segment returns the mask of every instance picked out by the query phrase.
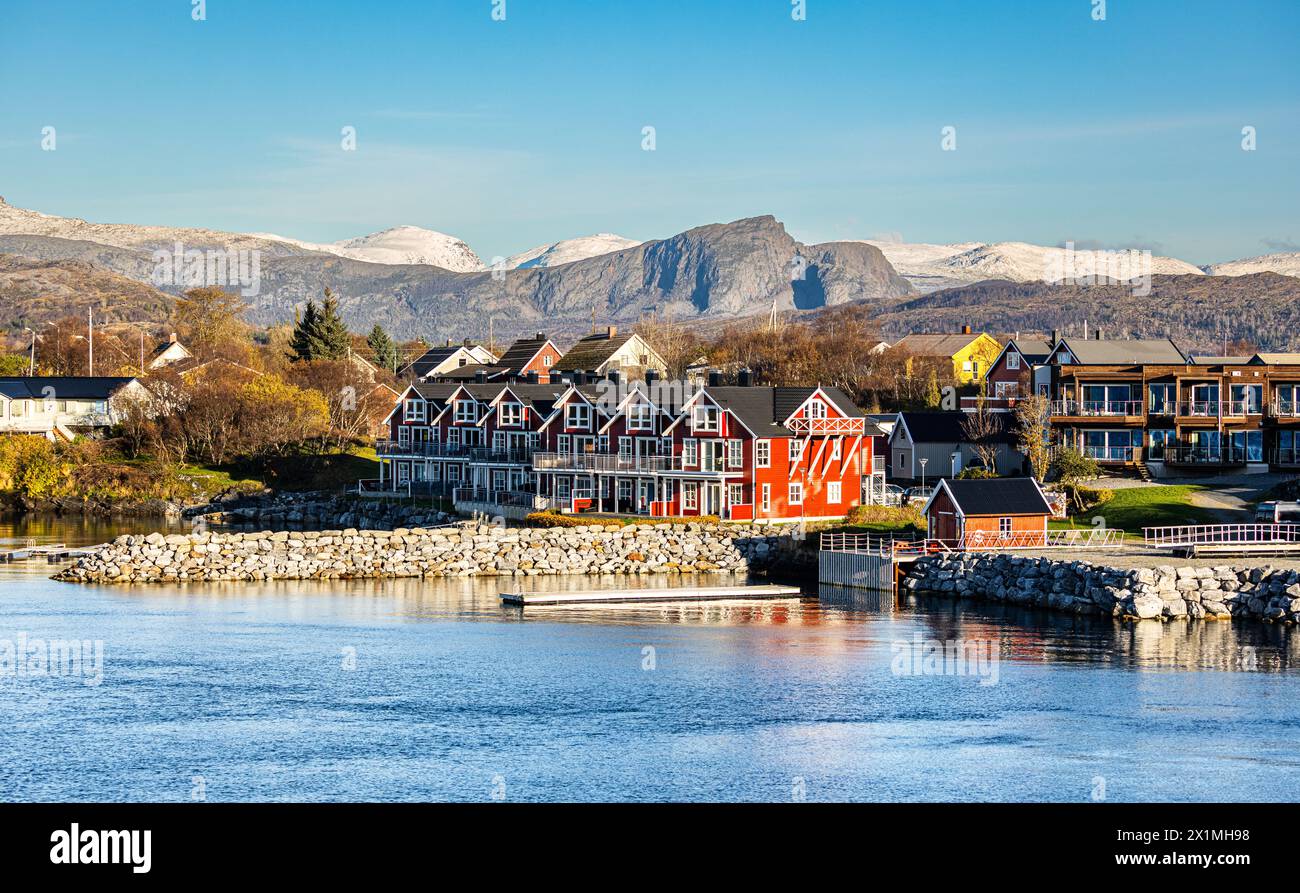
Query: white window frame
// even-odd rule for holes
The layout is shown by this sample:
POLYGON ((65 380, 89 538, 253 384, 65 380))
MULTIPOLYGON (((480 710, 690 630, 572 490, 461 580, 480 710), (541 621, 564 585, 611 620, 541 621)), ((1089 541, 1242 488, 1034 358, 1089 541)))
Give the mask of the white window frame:
POLYGON ((743 448, 743 441, 739 439, 730 439, 728 442, 728 466, 731 468, 743 468, 744 463, 743 448))
POLYGON ((458 424, 472 424, 477 422, 477 405, 474 400, 455 400, 454 421, 458 424))
POLYGON ((515 402, 504 402, 500 405, 498 422, 501 426, 510 427, 517 427, 523 424, 523 404, 515 402))
POLYGON ((808 405, 805 415, 806 419, 822 419, 826 418, 827 410, 826 404, 819 399, 813 399, 808 405))
POLYGON ((632 431, 654 431, 654 408, 647 403, 633 403, 628 406, 627 419, 627 430, 632 431))
POLYGON ((721 433, 721 423, 722 411, 719 407, 712 405, 698 405, 692 408, 691 428, 692 432, 721 433))
POLYGON ((693 466, 697 465, 699 461, 698 446, 698 440, 691 438, 683 439, 682 462, 684 466, 693 466))
POLYGON ((691 481, 683 482, 682 489, 682 504, 683 510, 698 510, 698 490, 699 486, 698 482, 691 481))
POLYGON ((791 506, 801 506, 803 503, 803 487, 802 482, 796 481, 789 482, 788 497, 788 501, 791 506))
POLYGON ((1013 518, 1007 516, 999 517, 999 536, 1004 538, 1012 535, 1013 531, 1013 518))
POLYGON ((771 485, 767 483, 761 484, 761 510, 766 513, 771 511, 771 485))
POLYGON ((838 481, 832 481, 827 483, 827 501, 831 504, 840 504, 842 497, 842 484, 838 481))
POLYGON ((405 402, 403 413, 403 419, 406 421, 426 421, 426 402, 420 398, 408 398, 405 402))
POLYGON ((771 468, 771 441, 766 439, 761 439, 756 441, 756 468, 771 468))
POLYGON ((1007 354, 1007 366, 1008 370, 1019 370, 1021 357, 1017 352, 1013 351, 1007 354))
POLYGON ((802 457, 804 449, 804 442, 797 438, 790 438, 788 447, 789 461, 792 466, 796 464, 802 457))
POLYGON ((841 457, 841 441, 839 438, 835 438, 831 444, 831 450, 830 461, 838 461, 841 457))
POLYGON ((572 429, 589 430, 591 425, 591 406, 585 403, 579 402, 565 405, 565 427, 572 429))
POLYGON ((557 452, 563 454, 567 454, 571 451, 570 436, 566 434, 561 434, 557 436, 557 452))
POLYGON ((729 505, 745 505, 744 498, 744 488, 743 484, 736 483, 728 484, 728 499, 729 505))

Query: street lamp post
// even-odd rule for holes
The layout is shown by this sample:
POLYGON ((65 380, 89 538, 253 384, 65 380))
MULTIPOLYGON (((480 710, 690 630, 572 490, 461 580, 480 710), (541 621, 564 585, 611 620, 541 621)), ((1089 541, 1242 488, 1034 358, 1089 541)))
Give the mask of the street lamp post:
POLYGON ((925 485, 925 480, 926 466, 928 462, 928 458, 919 458, 919 462, 921 466, 922 478, 922 488, 924 491, 925 485))

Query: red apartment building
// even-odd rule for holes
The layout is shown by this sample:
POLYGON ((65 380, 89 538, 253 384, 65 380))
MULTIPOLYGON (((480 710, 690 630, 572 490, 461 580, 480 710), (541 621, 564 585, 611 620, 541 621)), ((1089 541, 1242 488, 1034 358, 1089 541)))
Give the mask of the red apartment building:
POLYGON ((629 386, 612 377, 589 383, 582 374, 555 383, 415 383, 408 388, 387 420, 390 438, 378 444, 382 490, 422 489, 450 496, 459 507, 512 509, 506 515, 552 507, 564 512, 624 513, 679 517, 718 516, 728 520, 791 520, 840 517, 853 507, 883 492, 884 465, 877 442, 884 434, 837 389, 710 385, 683 394, 682 385, 652 381, 629 386))

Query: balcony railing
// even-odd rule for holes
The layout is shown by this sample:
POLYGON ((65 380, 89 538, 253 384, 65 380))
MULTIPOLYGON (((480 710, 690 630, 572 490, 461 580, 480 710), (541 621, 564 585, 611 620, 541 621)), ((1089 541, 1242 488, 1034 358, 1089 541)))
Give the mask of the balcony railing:
POLYGON ((376 454, 383 456, 404 456, 429 457, 466 458, 472 448, 457 444, 448 444, 436 442, 413 442, 403 443, 392 440, 378 440, 376 444, 376 454))
POLYGON ((1115 446, 1085 446, 1081 449, 1084 455, 1100 462, 1119 462, 1130 463, 1135 461, 1140 455, 1140 448, 1115 446))
POLYGON ((1293 448, 1291 449, 1278 449, 1273 451, 1270 455, 1270 462, 1275 465, 1294 466, 1300 466, 1300 448, 1293 448))
POLYGON ((671 472, 740 473, 741 469, 728 467, 725 463, 703 455, 696 463, 687 466, 679 456, 640 456, 621 454, 535 452, 532 457, 532 465, 535 470, 563 470, 604 473, 650 473, 671 472))
POLYGON ((1247 460, 1247 451, 1241 448, 1227 447, 1177 447, 1169 446, 1164 449, 1165 463, 1179 465, 1224 465, 1245 464, 1247 460))
POLYGON ((1250 401, 1240 400, 1231 400, 1227 401, 1183 401, 1178 404, 1178 416, 1196 418, 1243 417, 1262 414, 1262 410, 1250 401))
POLYGON ((1300 418, 1300 401, 1296 400, 1277 399, 1271 404, 1269 410, 1270 416, 1281 418, 1300 418))
POLYGON ((1092 401, 1058 400, 1052 402, 1052 415, 1075 417, 1135 417, 1144 415, 1144 405, 1142 401, 1092 401))
POLYGON ((865 418, 801 418, 791 420, 788 426, 790 430, 799 435, 842 435, 853 436, 865 434, 865 418))
POLYGON ((524 465, 530 462, 536 450, 527 448, 506 449, 484 448, 477 447, 468 450, 468 457, 472 462, 490 464, 515 464, 524 465))

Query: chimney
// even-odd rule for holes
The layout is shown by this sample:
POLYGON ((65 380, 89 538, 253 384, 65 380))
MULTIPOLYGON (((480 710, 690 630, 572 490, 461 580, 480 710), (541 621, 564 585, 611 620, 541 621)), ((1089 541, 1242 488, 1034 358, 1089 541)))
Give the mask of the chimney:
POLYGON ((465 338, 462 343, 462 347, 463 346, 467 348, 473 344, 472 343, 470 338, 465 338))
POLYGON ((620 384, 621 378, 620 372, 616 370, 610 370, 607 375, 608 381, 617 386, 620 384))
POLYGON ((532 384, 539 384, 539 375, 536 370, 532 370, 527 373, 527 383, 532 384))
POLYGON ((447 347, 451 347, 452 345, 452 339, 449 337, 446 338, 445 346, 447 347))
POLYGON ((721 372, 717 370, 710 370, 708 373, 707 383, 709 387, 717 387, 721 386, 721 372))
POLYGON ((660 377, 658 370, 652 369, 647 369, 645 372, 644 379, 647 385, 651 385, 658 381, 660 377))
POLYGON ((617 326, 611 325, 606 328, 606 335, 607 339, 612 339, 616 337, 618 332, 617 326))
POLYGON ((750 387, 752 384, 752 374, 751 370, 747 368, 743 368, 739 373, 738 378, 738 385, 744 387, 750 387))
POLYGON ((587 382, 586 372, 582 370, 576 370, 573 375, 573 384, 580 386, 585 385, 587 382))
POLYGON ((1101 327, 1098 327, 1094 334, 1094 338, 1097 342, 1103 340, 1103 331, 1101 327))
POLYGON ((177 332, 171 332, 169 338, 169 342, 174 344, 178 342, 177 332))
POLYGON ((961 330, 961 334, 965 334, 967 335, 972 334, 972 327, 968 324, 962 326, 961 330))
POLYGON ((545 341, 546 337, 545 333, 541 332, 537 332, 535 335, 535 340, 541 341, 545 341))
POLYGON ((1051 333, 1051 340, 1053 347, 1060 339, 1060 335, 1059 330, 1053 329, 1051 333))
POLYGON ((475 373, 475 383, 487 383, 487 374, 486 370, 479 369, 475 373))

